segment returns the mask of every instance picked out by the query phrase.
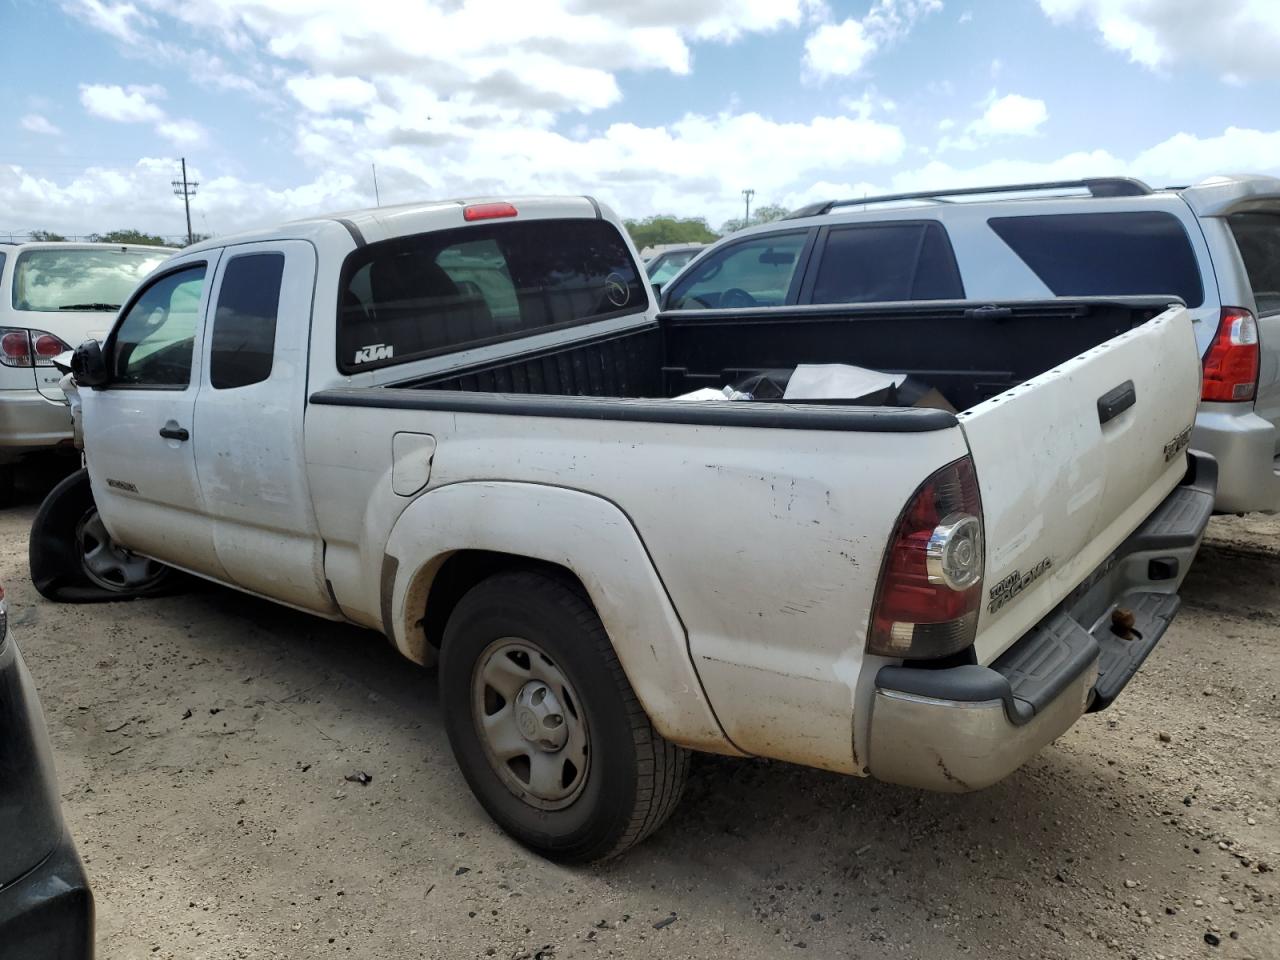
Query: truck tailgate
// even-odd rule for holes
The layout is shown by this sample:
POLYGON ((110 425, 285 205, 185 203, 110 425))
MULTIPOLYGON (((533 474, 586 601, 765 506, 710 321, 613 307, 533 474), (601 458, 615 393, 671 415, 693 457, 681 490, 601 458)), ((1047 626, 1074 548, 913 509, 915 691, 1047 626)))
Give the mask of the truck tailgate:
POLYGON ((983 507, 986 544, 984 590, 976 641, 979 662, 988 664, 1043 617, 1123 542, 1170 492, 1185 472, 1185 451, 1196 412, 1201 369, 1190 313, 1177 305, 1138 327, 958 415, 974 460, 983 507))

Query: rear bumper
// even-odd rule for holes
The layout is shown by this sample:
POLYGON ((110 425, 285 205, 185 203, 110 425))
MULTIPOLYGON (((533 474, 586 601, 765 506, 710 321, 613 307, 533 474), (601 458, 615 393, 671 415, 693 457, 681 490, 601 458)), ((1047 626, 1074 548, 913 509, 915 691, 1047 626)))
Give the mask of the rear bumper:
POLYGON ((1250 404, 1202 404, 1197 414, 1190 446, 1214 457, 1219 466, 1219 479, 1216 497, 1216 510, 1221 513, 1280 512, 1280 475, 1276 468, 1276 426, 1256 413, 1250 404))
POLYGON ((70 409, 67 403, 47 399, 34 388, 27 390, 0 390, 0 463, 11 461, 24 453, 47 449, 63 443, 70 444, 72 440, 72 425, 70 409))
POLYGON ((869 770, 878 779, 927 789, 958 792, 980 789, 1006 777, 1073 725, 1083 713, 1104 708, 1114 700, 1164 634, 1180 603, 1176 592, 1193 559, 1213 509, 1217 477, 1213 460, 1191 453, 1187 478, 1136 531, 1049 615, 990 666, 965 665, 942 669, 887 665, 878 671, 870 725, 869 770), (1133 621, 1125 639, 1113 631, 1113 614, 1133 621))
POLYGON ((93 934, 94 902, 84 870, 70 837, 64 833, 60 843, 39 865, 13 884, 0 889, 0 955, 25 960, 92 960, 94 953, 93 934))
POLYGON ((80 960, 92 957, 93 899, 80 861, 62 820, 53 762, 43 715, 32 680, 14 640, 7 632, 7 618, 0 613, 0 958, 30 960, 80 960))

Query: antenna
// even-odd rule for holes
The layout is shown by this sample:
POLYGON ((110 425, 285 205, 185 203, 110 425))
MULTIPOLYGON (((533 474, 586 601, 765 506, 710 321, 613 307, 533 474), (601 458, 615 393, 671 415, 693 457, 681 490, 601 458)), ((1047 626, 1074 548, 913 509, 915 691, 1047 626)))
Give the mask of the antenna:
POLYGON ((376 173, 376 164, 372 163, 371 164, 373 179, 373 184, 375 192, 375 205, 380 207, 380 198, 376 173))

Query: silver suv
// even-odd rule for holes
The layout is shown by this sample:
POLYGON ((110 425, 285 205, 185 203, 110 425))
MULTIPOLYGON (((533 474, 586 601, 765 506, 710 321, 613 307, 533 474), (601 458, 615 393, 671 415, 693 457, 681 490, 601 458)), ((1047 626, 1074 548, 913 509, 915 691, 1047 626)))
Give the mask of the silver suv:
MULTIPOLYGON (((1216 506, 1220 512, 1280 511, 1280 208, 1280 179, 1260 176, 1214 177, 1193 186, 1153 189, 1136 179, 1110 178, 913 193, 818 203, 795 212, 789 219, 734 233, 707 250, 667 284, 661 296, 664 310, 739 310, 766 307, 923 300, 971 300, 1169 294, 1181 298, 1192 311, 1205 374, 1192 446, 1216 456, 1221 468, 1216 506)), ((930 371, 905 371, 928 380, 930 371)))
POLYGON ((0 505, 5 501, 13 485, 15 466, 30 455, 63 448, 72 453, 72 424, 66 401, 59 386, 61 376, 51 359, 90 338, 105 338, 120 305, 142 278, 175 251, 169 248, 133 245, 55 242, 32 242, 19 244, 0 243, 0 505))

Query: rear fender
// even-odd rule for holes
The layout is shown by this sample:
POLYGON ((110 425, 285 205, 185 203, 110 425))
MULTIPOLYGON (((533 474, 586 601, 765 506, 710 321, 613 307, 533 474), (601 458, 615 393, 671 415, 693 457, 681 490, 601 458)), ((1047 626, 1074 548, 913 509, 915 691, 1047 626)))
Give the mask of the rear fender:
POLYGON ((402 512, 389 537, 383 567, 382 602, 384 625, 396 645, 408 658, 425 664, 434 658, 421 626, 433 580, 448 556, 460 550, 485 550, 554 564, 572 571, 583 584, 609 636, 626 675, 652 722, 665 738, 694 749, 737 755, 718 723, 690 659, 686 632, 632 523, 616 505, 598 497, 563 488, 537 484, 484 481, 452 484, 424 493, 402 512))

